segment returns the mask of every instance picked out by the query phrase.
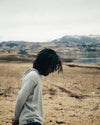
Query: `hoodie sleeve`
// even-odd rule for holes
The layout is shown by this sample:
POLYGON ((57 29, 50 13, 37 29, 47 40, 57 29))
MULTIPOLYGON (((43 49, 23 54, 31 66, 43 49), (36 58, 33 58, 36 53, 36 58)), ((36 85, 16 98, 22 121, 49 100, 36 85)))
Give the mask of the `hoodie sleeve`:
POLYGON ((37 75, 32 72, 30 72, 30 73, 26 75, 22 81, 23 83, 23 85, 21 89, 18 94, 15 106, 15 110, 13 118, 14 120, 19 121, 20 114, 23 107, 27 99, 30 94, 30 93, 35 86, 36 86, 38 82, 38 78, 37 75))

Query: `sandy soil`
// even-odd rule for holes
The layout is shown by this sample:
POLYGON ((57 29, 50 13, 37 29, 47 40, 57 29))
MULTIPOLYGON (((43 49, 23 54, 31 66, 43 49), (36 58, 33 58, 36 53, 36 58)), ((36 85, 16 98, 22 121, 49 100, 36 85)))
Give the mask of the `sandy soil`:
MULTIPOLYGON (((58 73, 51 74, 47 77, 43 77, 43 95, 44 115, 44 125, 100 125, 100 66, 93 65, 73 64, 69 64, 65 63, 67 64, 63 64, 63 73, 58 74, 58 73)), ((14 107, 17 95, 18 92, 21 86, 21 82, 20 80, 23 74, 28 68, 32 67, 32 63, 0 63, 0 125, 11 125, 11 120, 13 115, 14 107)))

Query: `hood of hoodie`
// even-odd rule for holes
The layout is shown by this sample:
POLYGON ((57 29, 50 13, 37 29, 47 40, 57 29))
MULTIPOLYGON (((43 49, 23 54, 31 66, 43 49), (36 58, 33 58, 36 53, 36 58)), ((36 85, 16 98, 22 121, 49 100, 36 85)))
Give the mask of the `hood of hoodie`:
POLYGON ((40 75, 37 69, 33 68, 29 68, 28 71, 27 69, 25 73, 24 71, 23 77, 20 79, 23 80, 26 75, 32 71, 35 71, 40 75))

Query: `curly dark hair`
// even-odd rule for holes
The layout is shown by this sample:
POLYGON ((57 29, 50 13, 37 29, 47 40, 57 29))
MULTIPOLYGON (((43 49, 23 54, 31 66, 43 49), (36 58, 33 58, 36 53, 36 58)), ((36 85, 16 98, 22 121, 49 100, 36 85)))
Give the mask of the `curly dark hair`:
POLYGON ((60 58, 59 57, 54 50, 48 48, 44 48, 46 49, 41 50, 38 54, 36 59, 33 64, 33 68, 37 69, 41 75, 46 75, 47 70, 50 68, 51 68, 51 72, 58 71, 58 73, 63 70, 62 68, 62 64, 60 58))

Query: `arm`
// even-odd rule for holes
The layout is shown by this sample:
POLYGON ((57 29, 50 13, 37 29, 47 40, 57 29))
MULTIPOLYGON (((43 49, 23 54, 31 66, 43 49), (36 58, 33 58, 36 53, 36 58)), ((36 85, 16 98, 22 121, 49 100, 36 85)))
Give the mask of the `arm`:
MULTIPOLYGON (((19 121, 19 117, 22 109, 27 99, 27 98, 30 94, 30 93, 35 85, 37 84, 37 79, 35 75, 31 72, 26 76, 25 77, 22 82, 24 83, 24 84, 18 94, 17 100, 16 101, 15 110, 14 117, 13 118, 15 122, 18 122, 19 121)), ((14 124, 12 125, 16 125, 18 124, 14 124)))

